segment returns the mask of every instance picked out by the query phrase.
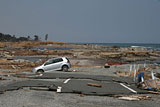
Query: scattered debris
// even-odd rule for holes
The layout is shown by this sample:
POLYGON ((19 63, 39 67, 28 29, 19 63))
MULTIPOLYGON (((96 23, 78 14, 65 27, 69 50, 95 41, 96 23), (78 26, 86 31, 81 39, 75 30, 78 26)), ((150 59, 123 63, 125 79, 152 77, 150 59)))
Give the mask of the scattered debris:
POLYGON ((73 72, 78 72, 75 70, 75 69, 71 71, 73 72))
POLYGON ((7 91, 0 91, 0 94, 3 94, 7 91))
POLYGON ((129 76, 129 72, 122 72, 118 71, 117 73, 116 71, 116 74, 122 77, 126 77, 129 76))
POLYGON ((77 94, 76 96, 82 97, 86 96, 83 94, 77 94))
POLYGON ((138 83, 138 88, 149 90, 154 90, 155 91, 160 89, 160 81, 154 80, 146 80, 143 82, 138 83))
POLYGON ((122 65, 127 63, 124 62, 108 62, 108 65, 112 66, 113 65, 122 65))
POLYGON ((104 68, 110 68, 110 66, 109 65, 105 65, 104 68))
POLYGON ((27 78, 29 76, 25 74, 14 74, 11 76, 19 78, 27 78))
POLYGON ((4 78, 0 76, 0 80, 8 80, 4 78))
POLYGON ((135 101, 141 100, 139 98, 127 97, 119 97, 118 99, 122 100, 135 101))
POLYGON ((160 79, 160 73, 156 73, 155 76, 160 79))
POLYGON ((110 68, 110 67, 107 62, 104 66, 104 68, 110 68))
POLYGON ((30 90, 28 89, 24 89, 24 92, 30 92, 30 90))
POLYGON ((148 91, 148 93, 153 94, 155 94, 160 95, 160 92, 150 91, 148 91))

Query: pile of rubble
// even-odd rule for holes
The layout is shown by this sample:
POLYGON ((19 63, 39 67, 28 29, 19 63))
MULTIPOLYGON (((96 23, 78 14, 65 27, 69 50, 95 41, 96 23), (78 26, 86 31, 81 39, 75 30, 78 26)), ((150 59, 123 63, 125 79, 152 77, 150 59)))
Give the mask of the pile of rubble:
POLYGON ((45 41, 26 41, 24 42, 4 42, 0 43, 1 52, 8 52, 10 53, 6 55, 15 56, 35 56, 42 55, 61 56, 67 56, 75 58, 102 58, 108 60, 113 60, 129 62, 141 60, 146 60, 146 59, 150 60, 154 60, 160 57, 159 53, 156 51, 136 48, 132 49, 128 48, 123 48, 112 46, 106 46, 87 44, 71 44, 63 42, 45 41))
POLYGON ((149 65, 147 66, 143 65, 146 67, 139 67, 139 64, 136 68, 135 66, 137 65, 130 65, 130 70, 127 72, 116 72, 116 74, 122 77, 132 77, 134 82, 137 84, 137 87, 142 89, 156 91, 160 91, 160 73, 156 72, 158 73, 154 73, 153 70, 154 69, 159 69, 160 67, 159 65, 149 65))
POLYGON ((9 50, 10 55, 15 56, 49 56, 47 55, 55 56, 53 55, 62 56, 73 56, 73 54, 72 53, 68 51, 54 50, 37 50, 39 49, 35 50, 30 50, 20 49, 22 50, 10 51, 9 50))
POLYGON ((41 64, 45 62, 43 61, 47 61, 45 60, 33 62, 27 60, 21 59, 14 60, 12 59, 0 59, 0 69, 12 70, 12 74, 14 72, 26 72, 24 71, 29 72, 31 72, 32 68, 41 64))
POLYGON ((150 51, 123 51, 119 52, 111 52, 113 53, 109 52, 100 52, 99 54, 101 58, 105 58, 110 59, 108 58, 112 59, 111 58, 115 59, 119 59, 123 60, 127 62, 131 62, 143 60, 150 59, 148 60, 153 60, 157 58, 160 58, 160 57, 159 53, 150 51))

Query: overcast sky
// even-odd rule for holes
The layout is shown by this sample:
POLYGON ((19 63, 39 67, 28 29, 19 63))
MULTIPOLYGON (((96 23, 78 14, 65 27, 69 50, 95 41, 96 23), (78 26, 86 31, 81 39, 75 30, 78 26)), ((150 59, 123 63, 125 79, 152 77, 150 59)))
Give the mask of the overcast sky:
POLYGON ((50 40, 56 41, 77 42, 86 42, 110 43, 160 43, 160 0, 0 0, 0 32, 2 33, 20 36, 30 36, 33 38, 34 35, 39 35, 43 41, 45 34, 48 34, 50 40))

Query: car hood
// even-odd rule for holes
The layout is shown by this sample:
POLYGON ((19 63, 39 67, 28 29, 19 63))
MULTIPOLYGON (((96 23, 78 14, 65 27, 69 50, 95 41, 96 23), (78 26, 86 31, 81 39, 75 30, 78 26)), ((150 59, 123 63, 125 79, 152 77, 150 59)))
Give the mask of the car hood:
POLYGON ((38 69, 42 68, 43 65, 41 65, 36 67, 33 69, 38 69))

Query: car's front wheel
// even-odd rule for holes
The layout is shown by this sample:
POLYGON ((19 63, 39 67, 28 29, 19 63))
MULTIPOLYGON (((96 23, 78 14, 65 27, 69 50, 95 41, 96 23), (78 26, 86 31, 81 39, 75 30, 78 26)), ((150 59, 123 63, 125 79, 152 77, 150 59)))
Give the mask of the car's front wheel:
POLYGON ((67 72, 68 70, 68 65, 67 67, 66 65, 62 67, 62 71, 67 72))
POLYGON ((36 74, 41 74, 45 72, 41 69, 37 71, 36 74))

